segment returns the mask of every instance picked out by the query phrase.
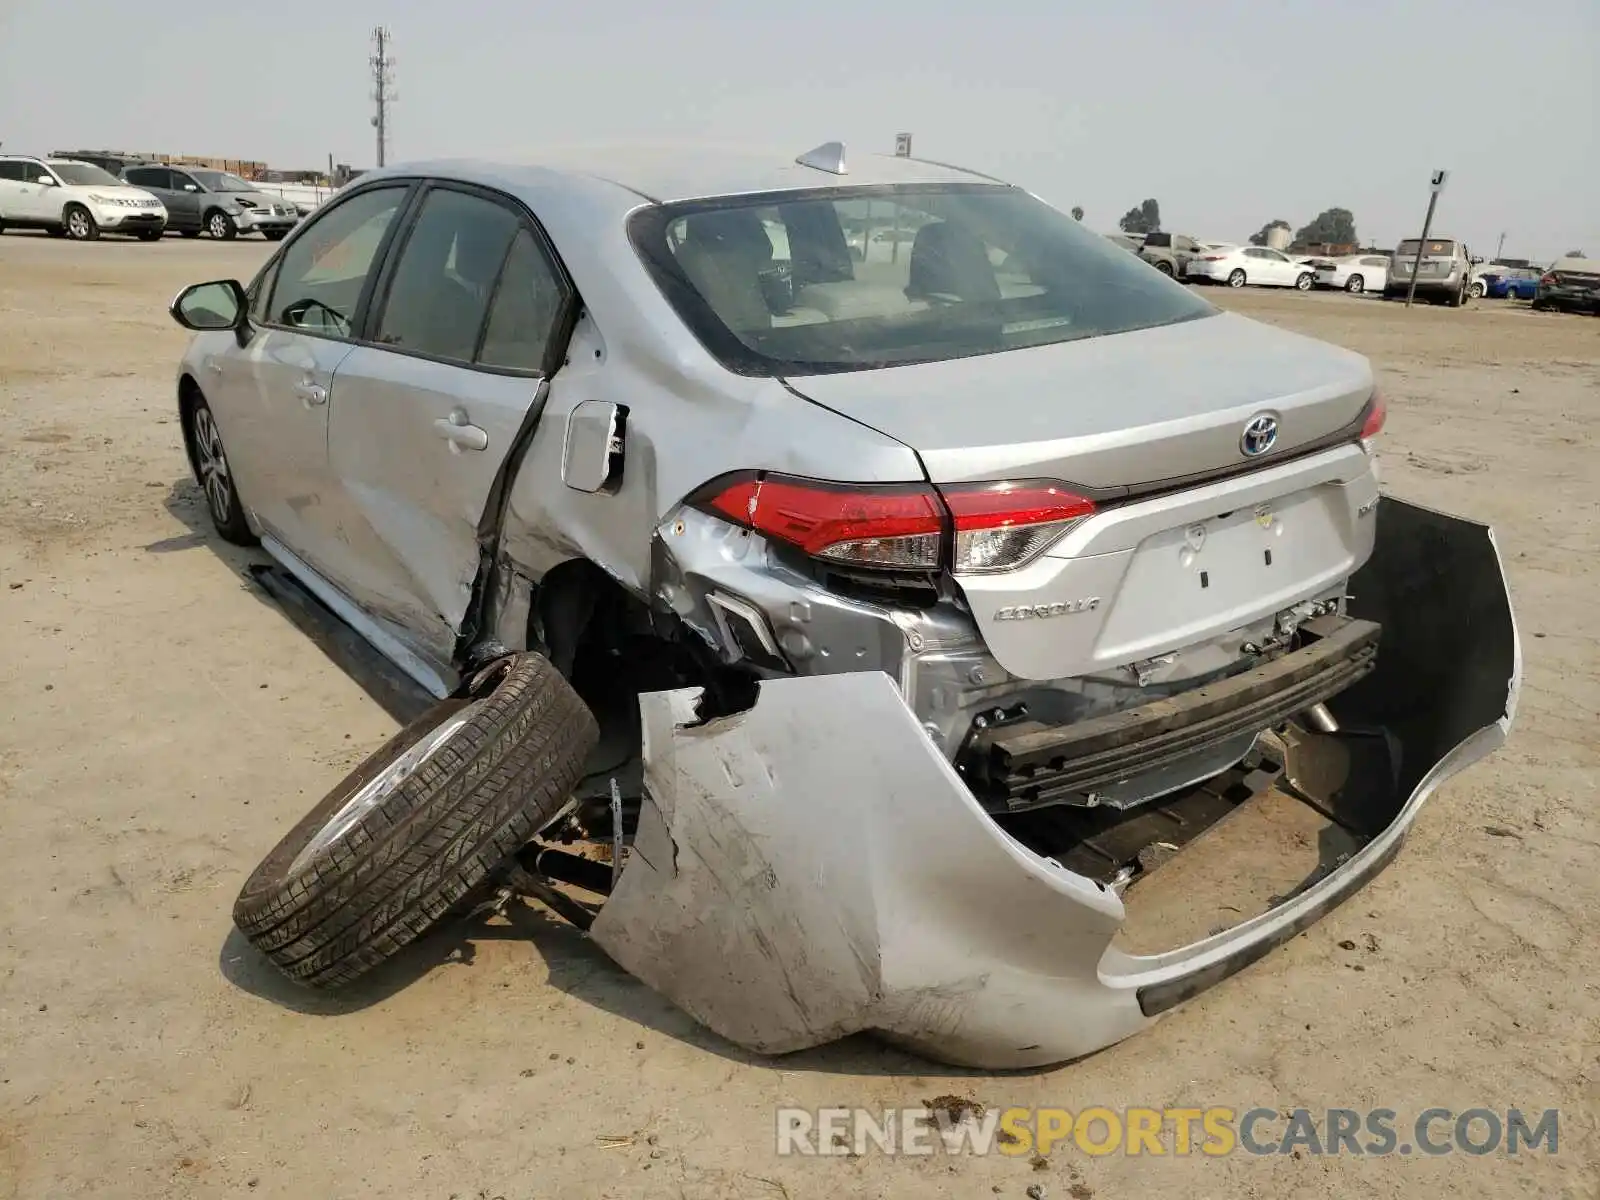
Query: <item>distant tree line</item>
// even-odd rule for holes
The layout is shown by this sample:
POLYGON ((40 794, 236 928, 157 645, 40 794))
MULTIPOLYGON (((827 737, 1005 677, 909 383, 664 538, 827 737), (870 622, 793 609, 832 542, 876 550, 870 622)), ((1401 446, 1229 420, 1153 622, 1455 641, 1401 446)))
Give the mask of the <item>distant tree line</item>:
MULTIPOLYGON (((1310 222, 1295 232, 1292 239, 1295 244, 1312 245, 1320 244, 1359 245, 1353 214, 1346 208, 1334 207, 1323 211, 1310 222)), ((1280 218, 1270 221, 1248 239, 1250 243, 1257 246, 1266 245, 1271 231, 1277 228, 1288 230, 1293 228, 1288 221, 1280 218)))

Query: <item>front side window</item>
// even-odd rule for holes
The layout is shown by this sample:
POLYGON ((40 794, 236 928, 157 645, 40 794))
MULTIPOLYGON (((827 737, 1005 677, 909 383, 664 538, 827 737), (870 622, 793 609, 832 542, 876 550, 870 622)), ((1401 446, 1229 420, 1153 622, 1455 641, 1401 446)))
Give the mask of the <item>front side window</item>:
POLYGON ((704 344, 730 368, 748 374, 801 375, 952 359, 1125 332, 1214 315, 1216 309, 1181 285, 1154 272, 1113 243, 1019 189, 992 184, 840 188, 643 208, 630 220, 629 236, 667 298, 704 344))
POLYGON ((350 336, 364 286, 386 233, 407 193, 405 185, 372 189, 355 195, 317 215, 284 251, 271 294, 266 322, 339 337, 350 336))
POLYGON ((430 192, 402 248, 379 323, 376 339, 386 346, 462 363, 473 361, 500 270, 520 225, 518 217, 504 206, 471 193, 442 189, 430 192))

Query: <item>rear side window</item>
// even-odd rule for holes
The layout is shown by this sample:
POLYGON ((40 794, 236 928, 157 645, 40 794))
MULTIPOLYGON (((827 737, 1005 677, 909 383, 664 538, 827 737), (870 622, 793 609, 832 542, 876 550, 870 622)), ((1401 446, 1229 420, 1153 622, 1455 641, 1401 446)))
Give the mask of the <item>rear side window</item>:
POLYGON ((133 168, 124 172, 124 177, 131 183, 145 187, 152 187, 162 189, 171 189, 171 172, 164 168, 133 168))
POLYGON ((24 171, 24 164, 14 161, 0 161, 0 180, 21 181, 27 177, 24 171))
POLYGON ((560 277, 531 231, 522 227, 513 240, 495 292, 481 346, 475 360, 481 365, 508 370, 539 371, 543 368, 565 298, 565 290, 560 277))
POLYGON ((1019 189, 989 184, 831 189, 643 208, 628 227, 634 245, 681 318, 725 365, 744 374, 803 375, 959 358, 1123 332, 1209 316, 1217 310, 1186 288, 1147 267, 1117 245, 1019 189))
POLYGON ((267 322, 339 337, 350 336, 358 304, 379 247, 407 191, 404 185, 371 189, 351 197, 313 217, 310 224, 285 249, 271 293, 267 322))
POLYGON ((473 361, 502 266, 521 225, 518 217, 503 205, 469 193, 440 189, 430 192, 401 250, 377 331, 378 343, 463 364, 473 361))

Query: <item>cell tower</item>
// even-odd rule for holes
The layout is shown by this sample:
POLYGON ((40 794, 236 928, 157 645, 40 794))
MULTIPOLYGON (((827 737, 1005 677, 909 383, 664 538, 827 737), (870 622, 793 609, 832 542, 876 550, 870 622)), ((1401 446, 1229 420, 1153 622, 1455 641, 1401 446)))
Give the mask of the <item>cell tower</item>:
POLYGON ((372 97, 375 103, 375 112, 371 120, 376 136, 376 166, 381 168, 386 165, 389 142, 389 107, 398 97, 394 90, 394 70, 395 60, 390 51, 392 36, 387 26, 378 26, 373 31, 372 37, 374 52, 370 59, 374 86, 372 97))

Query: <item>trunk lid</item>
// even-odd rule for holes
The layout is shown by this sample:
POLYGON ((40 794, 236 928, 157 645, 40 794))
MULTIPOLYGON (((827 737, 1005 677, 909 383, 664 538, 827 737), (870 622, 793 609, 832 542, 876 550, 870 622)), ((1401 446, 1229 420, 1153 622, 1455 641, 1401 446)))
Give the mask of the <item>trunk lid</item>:
POLYGON ((1100 674, 1228 635, 1308 598, 1333 596, 1371 551, 1376 482, 1353 430, 1373 390, 1370 366, 1359 355, 1225 313, 1172 326, 982 357, 793 381, 810 397, 914 447, 935 484, 1049 478, 1092 495, 1101 510, 1073 526, 1040 556, 1010 571, 956 574, 991 654, 1013 676, 1041 681, 1100 674), (1263 412, 1277 417, 1281 433, 1271 451, 1251 458, 1241 449, 1246 425, 1263 412), (1325 452, 1295 455, 1322 442, 1325 452), (1348 444, 1328 444, 1348 430, 1348 444))
POLYGON ((913 447, 935 483, 1046 477, 1109 496, 1251 464, 1240 448, 1245 424, 1264 411, 1278 418, 1278 441, 1258 460, 1264 467, 1336 433, 1355 420, 1373 391, 1371 368, 1361 355, 1225 312, 1168 326, 1008 352, 896 368, 800 377, 787 381, 799 394, 913 447))

